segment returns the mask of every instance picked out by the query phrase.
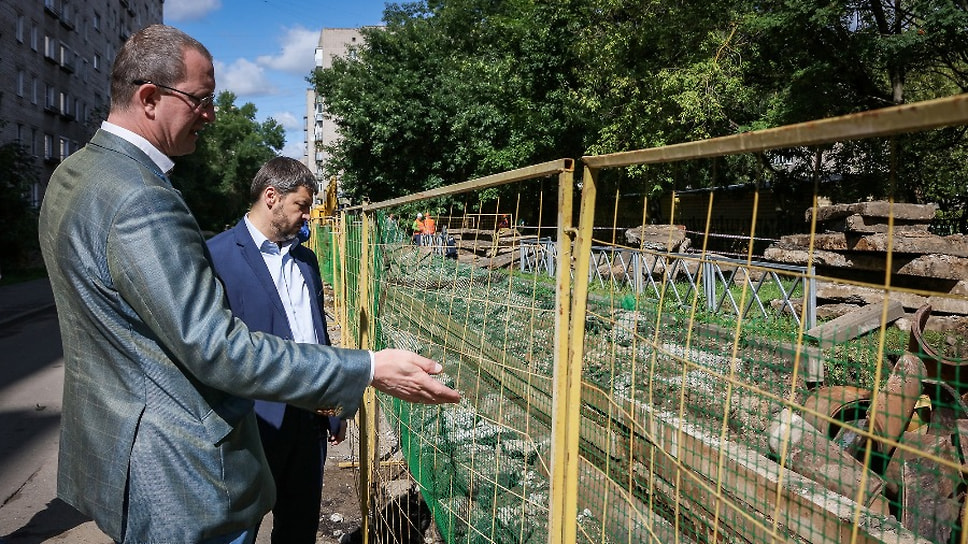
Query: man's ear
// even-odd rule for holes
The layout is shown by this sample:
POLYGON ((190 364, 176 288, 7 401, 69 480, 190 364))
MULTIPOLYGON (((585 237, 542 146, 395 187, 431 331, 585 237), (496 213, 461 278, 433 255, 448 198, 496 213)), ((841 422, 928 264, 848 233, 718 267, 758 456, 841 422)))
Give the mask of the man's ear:
POLYGON ((279 195, 275 187, 271 186, 267 186, 263 193, 263 199, 267 207, 271 209, 279 200, 279 195))
POLYGON ((159 89, 153 85, 149 85, 145 84, 140 86, 135 92, 134 98, 136 99, 142 108, 152 111, 157 107, 160 94, 159 89))

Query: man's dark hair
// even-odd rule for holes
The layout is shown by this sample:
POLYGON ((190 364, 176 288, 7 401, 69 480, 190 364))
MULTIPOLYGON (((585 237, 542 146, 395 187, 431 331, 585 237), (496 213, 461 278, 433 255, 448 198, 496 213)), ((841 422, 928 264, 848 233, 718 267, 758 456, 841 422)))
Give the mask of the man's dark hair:
POLYGON ((252 182, 250 190, 250 203, 256 203, 266 188, 272 186, 282 196, 295 191, 300 187, 305 187, 314 195, 317 190, 317 181, 309 168, 299 161, 289 157, 275 157, 264 164, 256 174, 252 182))

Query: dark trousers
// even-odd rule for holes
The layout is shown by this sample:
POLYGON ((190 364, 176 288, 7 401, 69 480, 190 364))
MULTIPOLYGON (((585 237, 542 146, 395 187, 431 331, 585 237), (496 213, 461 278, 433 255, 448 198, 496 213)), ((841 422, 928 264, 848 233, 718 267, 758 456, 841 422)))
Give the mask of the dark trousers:
POLYGON ((307 411, 287 406, 281 427, 277 429, 261 418, 257 418, 264 450, 277 488, 277 496, 273 511, 273 525, 271 540, 273 544, 315 544, 319 522, 322 480, 326 449, 326 432, 321 430, 319 417, 307 411))

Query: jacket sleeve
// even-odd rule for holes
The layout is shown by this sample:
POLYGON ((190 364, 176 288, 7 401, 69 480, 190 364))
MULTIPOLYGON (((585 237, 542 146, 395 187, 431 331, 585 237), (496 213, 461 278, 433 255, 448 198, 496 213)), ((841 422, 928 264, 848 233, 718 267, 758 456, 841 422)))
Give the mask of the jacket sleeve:
POLYGON ((148 186, 118 197, 124 199, 108 229, 108 268, 119 294, 130 307, 133 326, 146 326, 152 333, 143 336, 158 338, 158 346, 144 345, 142 349, 161 349, 192 378, 213 388, 242 397, 283 402, 311 410, 321 409, 344 416, 355 412, 369 378, 370 358, 366 351, 288 342, 271 335, 250 332, 241 321, 233 317, 226 303, 222 286, 216 279, 204 248, 204 240, 193 217, 178 192, 163 186, 148 186))

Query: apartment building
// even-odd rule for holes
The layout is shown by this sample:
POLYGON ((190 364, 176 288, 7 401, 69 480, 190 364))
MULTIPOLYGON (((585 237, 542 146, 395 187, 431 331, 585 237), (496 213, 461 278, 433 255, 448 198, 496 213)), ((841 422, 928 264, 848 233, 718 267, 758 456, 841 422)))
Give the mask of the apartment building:
MULTIPOLYGON (((319 194, 324 194, 329 181, 323 178, 323 168, 329 158, 322 146, 333 143, 338 137, 338 130, 334 122, 325 116, 325 105, 312 88, 309 88, 306 95, 305 137, 306 151, 304 162, 316 176, 319 181, 319 194)), ((345 57, 354 58, 359 47, 363 42, 363 36, 358 28, 322 28, 315 52, 315 67, 320 68, 330 68, 335 57, 345 57)))
POLYGON ((30 199, 38 206, 51 173, 59 162, 85 144, 108 113, 111 65, 118 49, 131 34, 150 24, 163 22, 163 0, 34 0, 24 1, 0 0, 0 144, 18 140, 36 157, 41 180, 32 188, 30 199))

